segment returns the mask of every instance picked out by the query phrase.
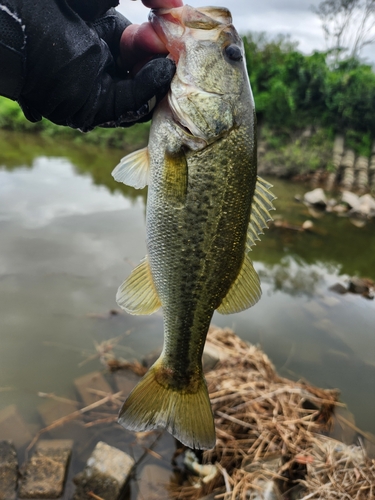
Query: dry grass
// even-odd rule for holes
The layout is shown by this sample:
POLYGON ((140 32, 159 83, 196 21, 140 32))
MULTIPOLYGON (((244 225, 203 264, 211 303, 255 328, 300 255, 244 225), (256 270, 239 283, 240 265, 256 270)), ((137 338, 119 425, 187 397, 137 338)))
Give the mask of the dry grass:
POLYGON ((213 491, 218 492, 217 498, 228 500, 245 500, 266 498, 260 493, 266 486, 274 492, 271 498, 336 499, 374 499, 375 485, 374 464, 357 448, 350 448, 323 435, 330 430, 335 406, 339 405, 338 400, 338 391, 318 389, 305 383, 295 382, 279 377, 267 356, 257 347, 248 345, 235 336, 233 331, 211 328, 207 342, 221 351, 221 360, 215 368, 206 375, 211 400, 214 413, 217 436, 216 448, 203 454, 203 462, 215 463, 218 467, 218 475, 208 484, 191 476, 186 484, 173 493, 173 497, 185 500, 195 500, 213 491), (224 486, 227 493, 219 494, 224 486))

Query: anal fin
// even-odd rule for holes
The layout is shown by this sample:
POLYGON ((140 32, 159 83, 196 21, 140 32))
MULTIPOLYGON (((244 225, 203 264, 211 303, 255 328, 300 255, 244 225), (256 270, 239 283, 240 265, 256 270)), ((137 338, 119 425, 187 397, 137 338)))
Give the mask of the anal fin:
POLYGON ((153 313, 159 309, 161 305, 153 280, 150 269, 148 257, 146 256, 119 288, 116 297, 118 305, 128 313, 136 315, 148 315, 153 313))
POLYGON ((269 212, 275 209, 272 203, 275 197, 269 189, 273 186, 258 176, 252 202, 250 222, 248 228, 246 246, 244 250, 244 261, 237 277, 226 296, 217 310, 222 314, 229 314, 242 311, 256 304, 261 296, 261 290, 259 278, 247 253, 263 233, 263 229, 267 228, 267 222, 272 220, 269 212))
POLYGON ((242 311, 256 304, 261 296, 261 290, 259 278, 248 255, 245 255, 243 264, 237 277, 226 296, 222 301, 217 311, 222 314, 230 314, 242 311))

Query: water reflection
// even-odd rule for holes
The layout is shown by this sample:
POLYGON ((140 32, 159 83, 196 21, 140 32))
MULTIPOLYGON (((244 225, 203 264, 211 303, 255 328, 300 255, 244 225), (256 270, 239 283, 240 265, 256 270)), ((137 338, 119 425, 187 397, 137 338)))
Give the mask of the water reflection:
POLYGON ((311 297, 315 295, 324 281, 324 273, 321 266, 316 264, 306 267, 302 266, 295 260, 290 257, 284 257, 279 264, 272 266, 265 266, 259 273, 262 283, 266 283, 270 284, 272 292, 281 291, 292 296, 297 296, 304 295, 311 297))
MULTIPOLYGON (((116 288, 145 254, 145 194, 114 182, 110 173, 124 153, 85 146, 78 147, 49 140, 4 133, 0 137, 0 314, 0 387, 14 387, 13 391, 0 392, 0 407, 15 403, 29 422, 37 422, 38 391, 53 392, 69 397, 73 393, 72 379, 99 367, 97 360, 80 366, 83 352, 93 349, 94 341, 103 341, 131 331, 121 342, 126 349, 140 357, 162 344, 162 321, 160 316, 138 317, 123 315, 104 321, 96 319, 89 313, 104 313, 115 307, 116 288)), ((375 277, 375 227, 372 223, 363 228, 354 227, 350 221, 332 214, 315 221, 314 231, 303 233, 272 227, 251 253, 262 280, 263 297, 257 306, 240 314, 229 316, 215 315, 214 322, 220 325, 233 327, 240 336, 263 347, 281 372, 288 376, 303 377, 323 387, 339 387, 360 427, 375 432, 375 303, 353 295, 337 296, 328 288, 348 275, 375 277)), ((277 181, 275 186, 277 213, 291 224, 299 225, 311 217, 304 206, 294 201, 294 195, 304 192, 304 186, 277 181)))

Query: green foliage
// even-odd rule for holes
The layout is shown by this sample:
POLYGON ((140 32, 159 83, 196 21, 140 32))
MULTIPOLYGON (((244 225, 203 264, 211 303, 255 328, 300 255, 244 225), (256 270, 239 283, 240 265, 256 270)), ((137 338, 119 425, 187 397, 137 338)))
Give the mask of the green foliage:
MULTIPOLYGON (((375 139, 375 74, 371 67, 353 58, 338 62, 333 66, 329 64, 329 53, 316 52, 311 55, 305 55, 298 51, 297 44, 288 37, 282 36, 270 39, 265 33, 248 35, 243 38, 246 52, 246 61, 254 95, 259 123, 272 131, 268 139, 271 150, 278 150, 292 140, 296 133, 309 127, 324 129, 331 134, 323 139, 333 139, 333 135, 338 132, 346 134, 350 143, 357 153, 369 153, 370 144, 375 139)), ((124 129, 97 129, 87 134, 65 127, 59 127, 45 120, 35 124, 29 123, 24 117, 17 103, 0 97, 0 128, 24 131, 37 131, 46 136, 58 135, 78 143, 90 143, 124 149, 131 145, 133 149, 144 145, 147 140, 149 124, 142 124, 124 129)))
POLYGON ((287 36, 269 40, 265 34, 249 34, 244 39, 247 66, 254 95, 259 122, 266 125, 275 131, 284 133, 286 128, 290 131, 301 129, 310 126, 329 128, 334 132, 344 133, 350 130, 362 138, 353 141, 356 152, 367 151, 369 142, 375 137, 375 74, 371 67, 353 58, 342 61, 331 67, 327 61, 327 53, 316 52, 311 55, 304 55, 297 50, 297 46, 287 36))
POLYGON ((85 134, 77 130, 56 125, 44 119, 36 123, 31 123, 25 118, 19 105, 15 102, 0 96, 0 129, 12 130, 22 132, 37 132, 46 137, 51 137, 58 136, 78 144, 87 143, 108 147, 123 149, 127 149, 131 146, 134 149, 144 146, 147 142, 149 128, 149 124, 140 124, 127 128, 117 128, 113 129, 105 128, 97 128, 89 133, 85 134))

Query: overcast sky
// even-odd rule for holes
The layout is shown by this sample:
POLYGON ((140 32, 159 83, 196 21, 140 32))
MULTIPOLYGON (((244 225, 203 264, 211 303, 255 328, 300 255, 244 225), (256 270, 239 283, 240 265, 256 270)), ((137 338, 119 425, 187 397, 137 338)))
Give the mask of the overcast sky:
MULTIPOLYGON (((249 31, 265 31, 273 35, 281 34, 290 34, 293 40, 299 41, 299 49, 306 53, 310 53, 314 50, 324 50, 325 46, 319 19, 311 10, 311 6, 319 4, 321 0, 196 0, 189 0, 185 2, 194 7, 209 5, 224 6, 231 10, 234 24, 241 35, 249 31)), ((147 21, 148 9, 143 6, 141 0, 134 1, 130 0, 120 0, 119 10, 131 21, 138 24, 147 21)), ((373 45, 364 55, 373 61, 375 58, 375 49, 373 45)))

